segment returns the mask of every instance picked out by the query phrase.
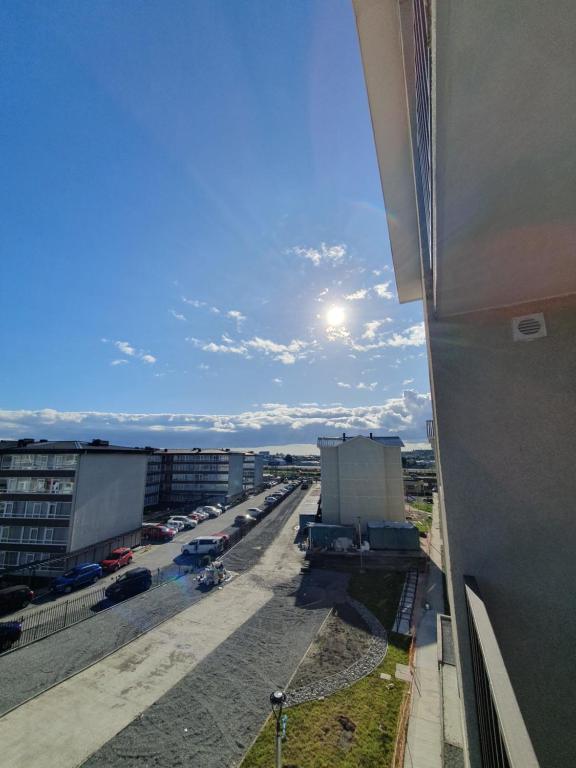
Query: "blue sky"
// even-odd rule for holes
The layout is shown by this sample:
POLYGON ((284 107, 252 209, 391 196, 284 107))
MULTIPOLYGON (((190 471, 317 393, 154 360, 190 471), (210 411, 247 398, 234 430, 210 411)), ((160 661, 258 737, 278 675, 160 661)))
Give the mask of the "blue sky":
POLYGON ((423 442, 430 400, 420 303, 397 304, 384 211, 352 10, 349 0, 276 2, 120 0, 114 3, 7 2, 0 6, 0 19, 4 34, 1 78, 3 170, 0 192, 3 303, 0 437, 105 437, 130 444, 251 446, 313 442, 317 434, 368 431, 402 435, 406 442, 423 442), (342 311, 329 324, 326 312, 335 307, 342 311))

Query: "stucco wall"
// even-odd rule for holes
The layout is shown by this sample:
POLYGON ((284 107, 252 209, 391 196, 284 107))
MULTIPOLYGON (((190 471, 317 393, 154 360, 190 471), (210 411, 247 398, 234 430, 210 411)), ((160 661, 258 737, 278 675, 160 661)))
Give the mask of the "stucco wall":
POLYGON ((232 454, 228 455, 229 463, 228 496, 232 497, 243 492, 243 479, 244 457, 242 454, 232 454))
POLYGON ((363 528, 369 520, 381 520, 404 521, 404 495, 400 448, 385 446, 375 441, 365 438, 352 438, 334 447, 321 447, 322 496, 322 518, 324 523, 357 524, 357 518, 361 517, 363 528))
POLYGON ((69 548, 74 550, 137 528, 141 526, 147 468, 147 456, 142 454, 100 454, 88 453, 80 456, 76 482, 74 509, 69 548))
POLYGON ((576 558, 573 550, 576 438, 576 299, 572 298, 442 320, 429 319, 436 433, 438 438, 450 596, 455 616, 465 696, 474 711, 462 576, 475 576, 486 603, 518 701, 542 767, 576 764, 576 732, 572 724, 573 676, 569 672, 576 632, 574 589, 576 582, 576 558), (544 312, 548 337, 528 342, 512 342, 511 318, 533 311, 544 312))

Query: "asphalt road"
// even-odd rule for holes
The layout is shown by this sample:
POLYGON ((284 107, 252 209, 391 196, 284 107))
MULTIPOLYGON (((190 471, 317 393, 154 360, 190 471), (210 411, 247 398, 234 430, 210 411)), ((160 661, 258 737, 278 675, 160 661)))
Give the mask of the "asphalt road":
MULTIPOLYGON (((93 591, 98 591, 112 582, 121 574, 136 566, 149 568, 153 572, 174 562, 181 561, 181 546, 198 536, 207 536, 219 533, 232 526, 237 515, 246 513, 249 508, 262 506, 265 497, 284 485, 280 484, 273 489, 268 489, 259 495, 251 497, 246 501, 229 509, 217 518, 208 519, 200 523, 196 528, 180 532, 170 542, 149 544, 135 550, 133 563, 117 572, 103 576, 96 585, 77 590, 68 595, 58 595, 52 594, 42 595, 26 608, 13 613, 10 618, 21 618, 42 610, 56 602, 62 604, 69 600, 77 598, 80 594, 86 595, 93 591)), ((178 510, 172 510, 173 514, 178 514, 178 510)))
MULTIPOLYGON (((0 658, 0 715, 98 660, 160 623, 205 597, 206 593, 200 590, 194 577, 185 576, 113 607, 85 621, 0 658)), ((227 567, 236 572, 246 571, 257 563, 265 550, 274 539, 305 494, 297 489, 246 535, 224 558, 227 567)), ((207 532, 213 533, 230 524, 243 505, 239 505, 218 518, 202 524, 207 532)), ((178 553, 181 542, 152 547, 150 553, 160 552, 169 562, 178 553)), ((255 506, 259 497, 254 497, 245 503, 246 507, 255 506)), ((184 541, 193 537, 187 532, 178 535, 184 541)), ((141 565, 148 564, 145 554, 142 559, 141 565)))

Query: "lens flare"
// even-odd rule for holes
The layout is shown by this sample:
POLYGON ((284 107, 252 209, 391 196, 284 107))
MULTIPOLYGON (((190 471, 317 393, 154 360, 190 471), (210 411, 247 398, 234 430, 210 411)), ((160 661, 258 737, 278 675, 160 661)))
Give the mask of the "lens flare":
POLYGON ((346 314, 345 310, 341 307, 337 306, 332 306, 327 310, 326 315, 326 322, 328 326, 333 327, 339 327, 345 324, 346 318, 346 314))

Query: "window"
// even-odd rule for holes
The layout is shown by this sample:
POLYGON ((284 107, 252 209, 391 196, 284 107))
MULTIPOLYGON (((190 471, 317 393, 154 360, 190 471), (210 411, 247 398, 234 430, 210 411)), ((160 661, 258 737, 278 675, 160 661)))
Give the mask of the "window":
POLYGON ((43 506, 41 502, 34 502, 33 505, 32 515, 34 518, 43 516, 42 515, 42 506, 43 506))
POLYGON ((13 514, 14 502, 0 502, 0 517, 11 517, 13 514))

